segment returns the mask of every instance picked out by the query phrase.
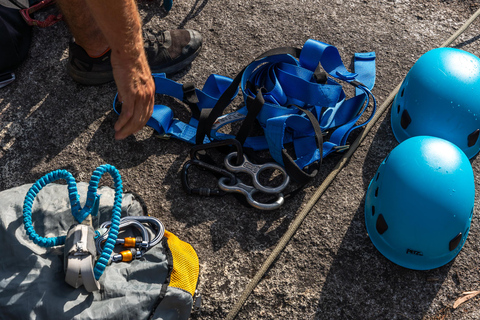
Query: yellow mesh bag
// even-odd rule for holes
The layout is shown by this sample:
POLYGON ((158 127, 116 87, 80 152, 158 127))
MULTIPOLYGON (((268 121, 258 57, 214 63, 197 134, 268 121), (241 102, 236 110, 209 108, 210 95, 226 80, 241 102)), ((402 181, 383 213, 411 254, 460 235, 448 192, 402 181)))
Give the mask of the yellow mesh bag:
POLYGON ((173 257, 173 270, 170 277, 170 286, 178 288, 187 291, 193 296, 195 292, 199 274, 199 260, 195 251, 191 245, 181 240, 173 234, 167 231, 166 230, 164 235, 167 239, 168 245, 173 257))

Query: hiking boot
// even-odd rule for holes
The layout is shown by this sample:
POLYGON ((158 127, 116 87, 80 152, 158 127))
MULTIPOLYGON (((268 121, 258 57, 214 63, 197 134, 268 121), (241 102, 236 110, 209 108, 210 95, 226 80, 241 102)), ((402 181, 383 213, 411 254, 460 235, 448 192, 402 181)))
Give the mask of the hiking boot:
MULTIPOLYGON (((202 38, 199 32, 187 29, 179 29, 160 32, 155 33, 151 30, 144 32, 144 46, 147 57, 152 73, 165 73, 168 75, 173 74, 184 68, 193 61, 200 51, 202 44, 202 38)), ((110 58, 111 50, 109 50, 99 57, 90 57, 83 48, 72 41, 69 45, 69 59, 67 65, 67 73, 77 82, 84 85, 98 85, 110 82, 114 80, 110 58)))

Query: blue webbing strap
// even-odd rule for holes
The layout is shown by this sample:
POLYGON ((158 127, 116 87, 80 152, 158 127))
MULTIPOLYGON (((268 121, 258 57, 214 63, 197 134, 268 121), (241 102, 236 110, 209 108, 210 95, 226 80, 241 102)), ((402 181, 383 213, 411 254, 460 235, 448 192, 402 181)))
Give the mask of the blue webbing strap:
POLYGON ((356 53, 354 57, 354 67, 358 75, 354 80, 348 80, 346 81, 355 86, 355 90, 356 96, 345 101, 339 112, 335 112, 335 122, 331 123, 332 127, 337 127, 330 137, 329 141, 324 143, 323 157, 335 151, 337 147, 345 146, 349 135, 352 131, 365 125, 372 119, 376 111, 376 100, 370 90, 373 88, 375 81, 375 52, 369 52, 367 53, 356 53), (365 111, 369 104, 370 100, 369 96, 372 96, 372 110, 367 120, 359 125, 355 125, 365 111))
MULTIPOLYGON (((153 114, 146 124, 156 130, 160 135, 171 136, 184 141, 194 144, 197 130, 198 119, 192 117, 188 124, 179 120, 174 118, 173 110, 169 107, 164 105, 154 105, 153 114)), ((206 81, 202 90, 195 89, 195 93, 198 99, 197 106, 200 112, 204 109, 209 109, 213 108, 218 99, 221 95, 231 83, 232 79, 221 75, 211 74, 206 81)), ((157 94, 165 94, 173 97, 184 102, 184 94, 183 85, 167 78, 165 74, 160 73, 158 74, 153 74, 157 94)), ((117 94, 114 100, 113 107, 116 113, 120 115, 120 110, 118 110, 119 103, 117 94)), ((211 139, 205 138, 204 143, 209 143, 211 139)), ((235 98, 238 92, 238 87, 232 98, 235 98)))
POLYGON ((315 40, 308 40, 300 54, 300 64, 306 68, 299 67, 295 64, 287 64, 277 59, 274 66, 265 64, 261 67, 257 67, 262 61, 254 63, 246 69, 242 81, 242 88, 246 88, 244 95, 251 95, 247 81, 258 81, 254 84, 264 89, 265 104, 259 115, 259 121, 264 127, 271 155, 278 163, 285 165, 282 154, 284 149, 284 144, 293 141, 297 158, 294 162, 300 167, 306 166, 336 150, 336 147, 344 145, 351 131, 366 124, 369 120, 358 126, 354 126, 369 103, 364 103, 369 92, 364 86, 373 87, 375 76, 374 53, 355 54, 355 70, 360 73, 351 73, 347 71, 342 62, 338 50, 334 47, 315 40), (297 137, 293 134, 283 134, 282 130, 291 130, 286 117, 280 115, 294 114, 298 112, 291 105, 312 106, 316 113, 322 130, 338 127, 334 132, 329 142, 324 143, 323 155, 319 155, 316 147, 315 140, 304 137, 301 129, 297 137), (319 62, 331 76, 348 82, 365 83, 366 85, 357 85, 356 96, 346 101, 342 87, 334 81, 329 79, 326 84, 321 85, 312 81, 313 74, 319 62), (255 72, 249 75, 248 70, 256 68, 255 72))
POLYGON ((67 183, 72 214, 76 220, 80 223, 89 215, 96 216, 98 213, 98 205, 100 196, 96 193, 101 176, 106 172, 110 173, 114 181, 115 187, 115 195, 112 213, 110 232, 103 251, 96 263, 94 269, 95 278, 98 280, 104 272, 114 248, 118 234, 121 215, 121 209, 123 188, 121 178, 117 169, 113 166, 106 164, 98 167, 93 173, 89 185, 87 193, 87 199, 83 209, 80 204, 80 198, 75 180, 71 174, 65 170, 57 170, 47 174, 35 182, 26 194, 23 207, 23 217, 24 227, 28 236, 34 243, 44 247, 51 247, 65 244, 65 240, 66 236, 50 237, 41 237, 34 230, 32 222, 32 208, 34 200, 38 193, 48 184, 63 178, 67 183))
MULTIPOLYGON (((269 150, 272 156, 278 163, 285 165, 284 145, 293 142, 296 156, 295 164, 302 168, 308 166, 344 146, 350 133, 355 129, 368 123, 375 110, 375 99, 372 113, 369 119, 359 125, 355 125, 366 110, 375 80, 375 53, 356 53, 354 63, 355 73, 349 72, 345 67, 336 47, 311 39, 306 41, 302 49, 290 48, 279 48, 267 51, 243 69, 234 79, 213 75, 205 83, 203 90, 194 89, 199 101, 195 105, 201 117, 192 117, 188 124, 175 119, 172 110, 166 106, 155 106, 153 114, 147 125, 153 127, 156 131, 191 143, 202 144, 217 140, 230 139, 234 136, 218 132, 223 126, 237 121, 244 120, 237 136, 246 142, 242 146, 255 150, 269 150), (313 126, 305 123, 301 131, 298 123, 310 119, 298 108, 313 112, 322 131, 332 131, 329 141, 323 142, 323 152, 319 152, 318 139, 313 138, 313 126), (240 85, 245 101, 245 106, 234 112, 226 114, 222 113, 237 94, 240 85), (250 137, 248 133, 255 116, 264 130, 264 136, 250 137), (355 96, 348 100, 341 85, 333 79, 344 81, 355 87, 355 96), (317 83, 316 73, 320 66, 332 77, 321 83, 317 83), (290 131, 297 127, 300 132, 281 132, 286 130, 290 131), (264 99, 258 99, 259 89, 264 99), (251 105, 252 98, 258 101, 251 105), (299 121, 298 116, 305 118, 299 121), (287 120, 290 115, 293 119, 287 120)), ((185 101, 184 87, 160 74, 154 75, 157 93, 166 94, 185 101)))
MULTIPOLYGON (((215 123, 223 113, 225 109, 230 103, 241 82, 242 77, 247 66, 237 74, 230 85, 219 98, 214 107, 210 110, 205 108, 201 116, 197 131, 196 144, 201 144, 204 139, 205 135, 211 135, 211 130, 215 123)), ((289 54, 297 56, 300 54, 300 49, 288 47, 283 47, 266 51, 255 59, 254 62, 269 56, 275 56, 289 54)))

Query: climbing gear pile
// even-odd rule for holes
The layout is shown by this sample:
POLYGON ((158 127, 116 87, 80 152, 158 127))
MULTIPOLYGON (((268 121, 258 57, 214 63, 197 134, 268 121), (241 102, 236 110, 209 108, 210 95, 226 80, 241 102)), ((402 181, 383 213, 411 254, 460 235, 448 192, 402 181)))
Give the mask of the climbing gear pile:
POLYGON ((222 141, 199 145, 192 148, 190 153, 191 159, 184 164, 182 171, 182 184, 187 194, 195 194, 205 196, 220 196, 229 193, 237 193, 245 196, 247 203, 255 208, 263 210, 271 210, 279 208, 284 202, 284 197, 282 193, 289 183, 289 177, 284 168, 273 162, 264 163, 260 165, 250 162, 247 157, 243 152, 243 149, 238 141, 234 139, 221 140, 222 141), (218 177, 218 189, 212 189, 207 187, 193 188, 189 180, 189 169, 193 166, 209 171, 218 177), (236 150, 228 154, 224 159, 224 165, 225 169, 212 164, 210 158, 207 158, 205 154, 201 157, 200 152, 213 148, 230 145, 234 146, 236 150), (263 172, 268 170, 278 171, 281 176, 281 182, 274 186, 264 185, 260 179, 263 172), (263 202, 253 198, 256 193, 262 193, 275 196, 274 202, 263 202), (245 183, 236 175, 241 173, 248 175, 252 182, 252 186, 245 183), (200 160, 199 157, 205 158, 207 162, 200 160))
POLYGON ((426 270, 439 267, 449 262, 459 253, 465 242, 468 234, 474 207, 475 189, 473 170, 467 157, 459 148, 450 142, 440 138, 425 136, 418 136, 406 140, 396 147, 381 164, 370 184, 366 195, 365 208, 365 220, 368 233, 375 247, 388 259, 404 267, 419 270, 426 270))
MULTIPOLYGON (((302 49, 292 48, 279 48, 268 51, 258 57, 240 72, 234 79, 214 74, 210 75, 202 89, 196 89, 192 83, 181 84, 166 78, 164 74, 154 74, 156 93, 171 96, 186 103, 190 107, 192 115, 188 123, 176 119, 171 108, 164 105, 155 105, 152 116, 147 123, 165 138, 173 137, 197 145, 230 139, 238 140, 244 150, 255 163, 275 162, 284 168, 289 177, 303 186, 314 177, 318 172, 322 159, 330 154, 348 149, 347 140, 352 131, 363 126, 369 122, 375 113, 376 101, 370 91, 374 87, 375 77, 375 56, 374 52, 354 54, 355 73, 347 71, 336 48, 323 42, 310 39, 304 45, 302 49), (244 106, 235 111, 223 114, 239 92, 240 87, 244 100, 244 106), (349 83, 355 90, 355 95, 348 99, 340 82, 349 83), (223 131, 237 123, 241 123, 236 133, 223 131), (260 134, 252 136, 256 124, 260 129, 260 134), (364 113, 371 103, 372 107, 369 117, 364 113), (262 157, 267 150, 270 157, 262 157)), ((120 104, 115 97, 114 110, 120 114, 120 104)))
POLYGON ((23 209, 24 227, 29 238, 36 244, 43 247, 51 247, 66 244, 65 253, 65 281, 76 288, 82 285, 90 292, 99 289, 98 280, 102 275, 109 261, 117 239, 120 219, 123 187, 120 175, 117 169, 107 164, 97 168, 93 173, 90 182, 86 203, 82 209, 75 180, 67 170, 56 170, 44 176, 32 185, 25 198, 23 209), (72 214, 78 223, 70 229, 67 236, 47 237, 41 237, 35 231, 32 224, 32 207, 36 196, 46 185, 62 178, 67 181, 72 214), (96 216, 98 212, 99 198, 96 192, 102 175, 107 172, 114 178, 115 188, 115 200, 112 212, 112 219, 108 236, 103 251, 93 267, 96 256, 95 246, 92 237, 95 233, 91 224, 91 216, 96 216))
POLYGON ((401 142, 410 137, 421 135, 433 136, 445 139, 455 144, 465 152, 468 158, 472 158, 480 149, 480 88, 480 58, 468 52, 454 48, 438 48, 429 51, 420 57, 410 70, 404 80, 399 92, 396 96, 392 106, 391 119, 392 129, 397 140, 401 142))
MULTIPOLYGON (((357 148, 364 140, 374 126, 384 113, 389 109, 401 86, 401 82, 391 91, 385 100, 380 106, 377 112, 361 133, 353 142, 350 147, 338 162, 335 167, 328 175, 316 190, 313 195, 297 215, 286 232, 279 241, 277 245, 261 266, 247 286, 238 300, 229 312, 226 318, 228 320, 233 320, 238 314, 246 301, 257 285, 275 261, 294 235, 304 220, 332 182, 346 165, 357 148)), ((480 15, 480 8, 452 35, 438 47, 446 47, 452 44, 480 15)))
MULTIPOLYGON (((127 317, 133 319, 188 319, 192 312, 200 307, 201 298, 197 290, 199 275, 199 262, 197 254, 191 245, 181 240, 174 234, 165 230, 158 219, 145 215, 146 210, 138 196, 130 193, 121 194, 117 184, 115 189, 104 186, 95 191, 94 185, 83 182, 75 183, 73 179, 67 179, 67 184, 46 183, 67 174, 60 170, 45 177, 33 184, 25 185, 0 192, 0 242, 10 244, 3 247, 0 289, 0 314, 7 319, 121 319, 127 317), (95 286, 93 268, 87 269, 80 267, 83 285, 76 290, 62 280, 65 275, 65 256, 84 261, 92 259, 88 251, 95 250, 98 257, 109 245, 109 239, 114 232, 115 219, 111 221, 112 213, 117 207, 121 213, 118 235, 113 245, 114 251, 109 257, 110 262, 98 280, 101 290, 88 292, 87 286, 95 286), (141 251, 141 256, 129 262, 114 262, 121 253, 123 248, 141 251), (93 225, 105 227, 91 233, 73 229, 72 225, 91 228, 85 222, 91 218, 93 225), (66 249, 70 240, 76 244, 72 248, 83 249, 71 251, 66 249), (81 223, 76 219, 83 216, 82 211, 98 214, 89 214, 81 223), (23 221, 26 217, 28 226, 36 229, 32 232, 26 231, 23 221), (27 202, 27 217, 23 216, 22 205, 27 202), (81 201, 82 209, 77 199, 92 204, 90 209, 81 201), (94 237, 98 235, 97 240, 100 249, 96 249, 94 237), (38 244, 56 244, 51 247, 38 244), (65 246, 60 245, 64 236, 65 246), (116 203, 121 200, 121 209, 116 203)), ((97 180, 104 170, 95 174, 92 181, 97 180)), ((70 259, 69 267, 76 267, 70 259)), ((112 167, 105 172, 115 172, 112 167)))

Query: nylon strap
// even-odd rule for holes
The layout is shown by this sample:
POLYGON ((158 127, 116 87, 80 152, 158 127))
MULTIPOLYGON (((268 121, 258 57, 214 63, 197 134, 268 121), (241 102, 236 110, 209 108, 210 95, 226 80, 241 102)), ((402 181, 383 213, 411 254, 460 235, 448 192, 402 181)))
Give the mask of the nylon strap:
MULTIPOLYGON (((197 130, 196 144, 200 144, 204 141, 204 137, 209 135, 211 129, 216 119, 222 115, 224 110, 229 104, 232 99, 233 99, 235 92, 238 92, 238 88, 242 78, 247 66, 239 72, 230 85, 224 92, 220 97, 215 105, 210 112, 206 113, 204 119, 201 118, 197 130)), ((254 62, 259 60, 265 57, 270 56, 288 54, 295 56, 299 56, 301 50, 296 48, 285 47, 283 48, 278 48, 267 51, 255 59, 254 62)))
MULTIPOLYGON (((174 118, 173 111, 168 106, 155 105, 152 116, 147 123, 164 137, 172 136, 193 144, 206 144, 215 140, 238 139, 245 148, 255 151, 269 150, 272 157, 276 162, 288 168, 288 173, 295 180, 303 184, 306 179, 311 179, 317 171, 321 159, 331 153, 337 151, 339 146, 344 146, 350 133, 369 122, 375 110, 375 103, 371 116, 362 124, 357 124, 369 104, 370 91, 375 81, 375 53, 356 53, 354 64, 357 74, 347 71, 341 60, 339 52, 335 47, 322 42, 310 39, 306 41, 302 49, 288 47, 272 49, 259 56, 255 60, 240 71, 233 80, 216 75, 211 75, 205 84, 203 90, 196 89, 190 84, 182 85, 166 78, 164 74, 155 74, 156 93, 169 95, 187 103, 192 111, 192 116, 188 124, 174 118), (333 79, 322 77, 320 65, 331 77, 353 84, 356 88, 356 96, 347 100, 342 86, 333 79), (222 114, 237 94, 240 85, 245 101, 245 107, 228 114, 222 114), (244 121, 235 136, 219 132, 223 126, 240 120, 244 121), (256 119, 263 128, 264 135, 253 137, 249 136, 256 119), (322 143, 322 149, 318 144, 320 131, 333 130, 329 140, 322 143), (291 143, 295 148, 295 159, 287 154, 284 146, 291 143), (312 112, 312 118, 297 108, 312 112), (319 127, 313 122, 320 122, 319 127)), ((116 96, 113 109, 118 113, 117 107, 116 96)))

